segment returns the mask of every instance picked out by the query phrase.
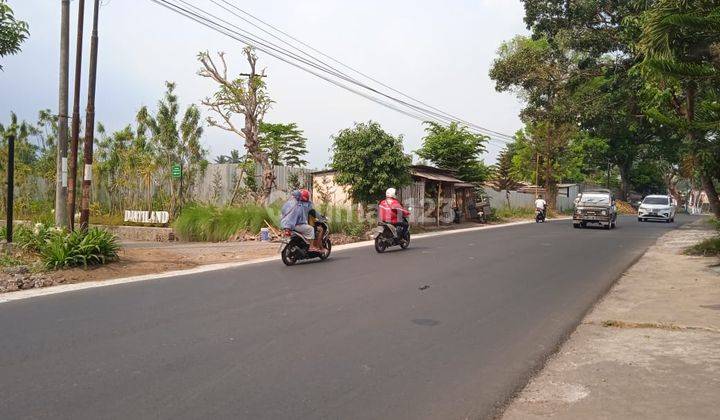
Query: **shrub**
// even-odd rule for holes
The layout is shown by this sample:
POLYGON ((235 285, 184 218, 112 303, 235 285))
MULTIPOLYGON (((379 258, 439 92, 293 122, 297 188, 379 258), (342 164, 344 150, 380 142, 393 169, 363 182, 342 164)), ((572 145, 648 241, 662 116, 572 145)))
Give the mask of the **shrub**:
POLYGON ((68 233, 63 231, 55 231, 45 243, 40 251, 41 259, 47 268, 52 269, 103 264, 116 260, 118 256, 119 244, 116 237, 108 231, 96 228, 91 228, 85 233, 78 231, 68 233))
POLYGON ((56 228, 41 223, 37 223, 31 228, 25 225, 19 225, 14 227, 15 231, 13 237, 14 242, 22 249, 31 252, 40 253, 49 241, 55 236, 61 233, 62 231, 56 228))

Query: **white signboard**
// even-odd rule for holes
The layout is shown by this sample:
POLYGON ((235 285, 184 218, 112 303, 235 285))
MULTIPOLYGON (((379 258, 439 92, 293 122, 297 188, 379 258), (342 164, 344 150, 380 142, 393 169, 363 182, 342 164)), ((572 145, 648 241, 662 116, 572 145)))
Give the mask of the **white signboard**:
POLYGON ((124 221, 127 222, 141 223, 154 224, 167 224, 169 221, 169 212, 165 211, 146 211, 128 210, 124 210, 124 221))

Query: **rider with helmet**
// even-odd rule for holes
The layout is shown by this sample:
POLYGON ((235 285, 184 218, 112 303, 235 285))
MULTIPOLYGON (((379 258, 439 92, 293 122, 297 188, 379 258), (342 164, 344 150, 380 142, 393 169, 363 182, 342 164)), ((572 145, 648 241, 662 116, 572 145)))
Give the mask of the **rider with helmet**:
POLYGON ((408 224, 404 217, 410 216, 410 212, 404 208, 400 202, 396 197, 396 188, 388 188, 386 191, 386 198, 380 201, 379 206, 379 217, 380 221, 391 224, 397 228, 397 237, 402 238, 406 229, 408 228, 408 224), (399 218, 400 213, 404 216, 399 218))

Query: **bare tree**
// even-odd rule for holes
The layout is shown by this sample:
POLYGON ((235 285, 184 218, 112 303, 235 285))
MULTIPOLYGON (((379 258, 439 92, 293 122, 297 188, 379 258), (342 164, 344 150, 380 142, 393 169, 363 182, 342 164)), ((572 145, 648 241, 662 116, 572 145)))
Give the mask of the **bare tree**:
POLYGON ((211 96, 202 101, 219 119, 208 117, 207 121, 212 126, 237 134, 245 139, 245 146, 247 153, 253 160, 261 165, 263 173, 261 186, 265 203, 268 203, 275 180, 274 172, 267 153, 261 148, 258 135, 260 122, 273 102, 269 97, 263 79, 266 75, 264 70, 258 74, 256 69, 257 59, 254 48, 246 46, 244 53, 250 66, 250 74, 241 74, 236 78, 232 79, 228 78, 228 69, 224 52, 218 52, 219 63, 215 62, 208 52, 199 53, 198 58, 202 66, 198 73, 201 77, 209 78, 218 84, 218 90, 211 96), (244 128, 239 128, 232 122, 235 115, 244 115, 244 128))

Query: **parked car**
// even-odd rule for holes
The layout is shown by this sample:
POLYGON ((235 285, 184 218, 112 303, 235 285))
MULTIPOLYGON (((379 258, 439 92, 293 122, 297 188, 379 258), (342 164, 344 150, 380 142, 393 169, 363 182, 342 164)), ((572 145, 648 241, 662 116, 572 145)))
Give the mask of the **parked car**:
POLYGON ((674 218, 676 213, 676 206, 675 201, 672 197, 665 195, 648 195, 643 200, 638 209, 638 221, 643 222, 649 220, 656 220, 663 221, 667 223, 674 222, 674 218))
POLYGON ((607 190, 591 190, 579 194, 575 201, 575 209, 573 213, 573 226, 576 228, 584 228, 589 224, 598 224, 606 229, 610 229, 616 227, 617 217, 617 213, 615 199, 611 191, 607 190))

